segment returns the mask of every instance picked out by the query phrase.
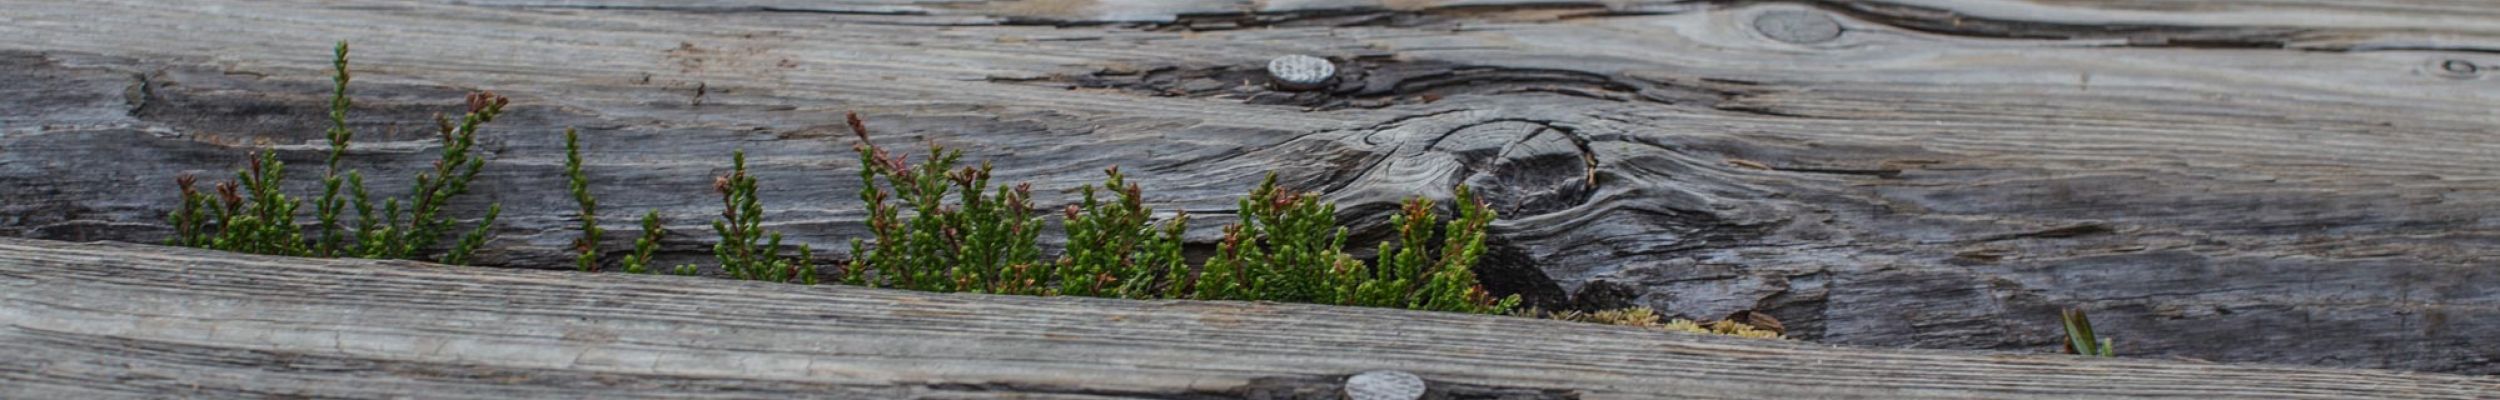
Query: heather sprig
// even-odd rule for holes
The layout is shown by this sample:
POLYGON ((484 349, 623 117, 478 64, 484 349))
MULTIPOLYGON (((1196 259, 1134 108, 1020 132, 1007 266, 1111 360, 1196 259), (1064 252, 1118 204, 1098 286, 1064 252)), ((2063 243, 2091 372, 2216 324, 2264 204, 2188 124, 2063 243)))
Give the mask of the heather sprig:
POLYGON ((622 263, 625 272, 639 274, 650 273, 649 264, 664 234, 657 211, 649 211, 641 220, 641 236, 636 239, 634 251, 623 258, 622 263))
MULTIPOLYGON (((747 174, 745 153, 741 150, 733 153, 734 166, 732 173, 715 178, 714 190, 722 196, 724 220, 714 222, 713 226, 720 240, 715 246, 715 254, 724 272, 736 279, 813 284, 817 281, 812 251, 807 245, 798 246, 796 258, 781 256, 782 235, 777 232, 767 232, 762 227, 763 210, 756 195, 757 180, 747 174)), ((681 266, 681 273, 689 269, 681 266)))
POLYGON ((464 265, 468 262, 469 258, 488 236, 495 220, 500 213, 500 204, 490 205, 488 211, 476 227, 467 234, 461 237, 442 259, 442 263, 456 265, 464 265))
POLYGON ((599 268, 600 239, 604 232, 597 224, 597 201, 588 189, 588 179, 582 168, 582 161, 577 131, 569 127, 565 132, 566 160, 565 166, 570 189, 579 206, 578 216, 581 221, 582 237, 576 240, 577 265, 581 271, 595 271, 599 268))
MULTIPOLYGON (((323 180, 323 194, 316 204, 320 236, 314 254, 323 257, 335 257, 346 244, 347 235, 340 233, 338 213, 347 206, 344 200, 339 198, 341 185, 347 181, 342 179, 339 164, 353 135, 346 122, 347 114, 352 104, 347 94, 347 87, 351 77, 348 67, 348 42, 341 41, 335 45, 333 63, 333 94, 328 112, 332 125, 326 134, 330 151, 325 164, 326 168, 323 180)), ((356 193, 361 193, 362 188, 360 179, 357 183, 356 193)), ((370 206, 359 203, 361 209, 370 206)))
POLYGON ((1162 297, 1166 290, 1176 290, 1189 270, 1181 253, 1181 235, 1186 229, 1186 213, 1177 213, 1159 229, 1153 225, 1151 209, 1144 206, 1141 187, 1128 182, 1116 166, 1105 170, 1107 177, 1101 189, 1109 191, 1115 198, 1108 202, 1101 201, 1096 186, 1087 185, 1080 188, 1082 201, 1066 207, 1064 229, 1069 244, 1057 264, 1058 294, 1068 295, 1132 298, 1162 297))
POLYGON ((853 240, 854 258, 844 272, 844 281, 856 284, 919 290, 1027 294, 1048 294, 1049 264, 1040 263, 1036 244, 1041 223, 1030 202, 1030 184, 990 188, 991 166, 954 168, 962 153, 931 145, 928 160, 916 166, 873 145, 863 122, 853 113, 847 121, 861 142, 855 146, 861 161, 862 199, 869 206, 869 227, 877 242, 873 247, 860 240, 853 240), (911 207, 913 218, 901 218, 901 209, 911 207), (950 203, 948 194, 958 195, 950 203))
POLYGON ((1275 174, 1271 174, 1248 196, 1238 201, 1237 212, 1240 222, 1227 227, 1214 255, 1206 262, 1192 298, 1210 300, 1271 300, 1339 304, 1338 291, 1331 287, 1332 275, 1357 272, 1362 263, 1342 251, 1347 232, 1335 223, 1335 204, 1318 200, 1317 193, 1295 192, 1277 187, 1275 174))
POLYGON ((284 164, 278 161, 275 152, 260 152, 248 159, 246 168, 237 172, 235 180, 216 184, 214 195, 204 194, 193 187, 195 179, 187 173, 176 178, 183 204, 168 218, 176 227, 175 244, 194 246, 218 250, 259 254, 298 256, 309 255, 301 230, 294 223, 294 212, 301 203, 280 192, 279 185, 284 179, 284 164))
POLYGON ((1080 187, 1080 199, 1063 210, 1067 247, 1055 262, 1035 262, 1035 232, 1041 218, 1032 214, 1027 185, 989 190, 990 166, 955 168, 963 153, 931 145, 926 161, 916 164, 874 145, 855 113, 848 120, 856 136, 870 238, 852 240, 852 259, 841 275, 843 283, 932 291, 1143 298, 1278 301, 1486 313, 1504 313, 1519 303, 1517 296, 1495 299, 1481 288, 1473 271, 1495 213, 1466 187, 1457 188, 1456 219, 1440 225, 1436 202, 1420 198, 1409 200, 1392 220, 1399 239, 1382 245, 1379 261, 1368 263, 1341 250, 1349 233, 1336 224, 1336 206, 1314 194, 1282 189, 1272 173, 1238 205, 1239 223, 1224 228, 1224 237, 1202 266, 1192 270, 1182 256, 1181 243, 1187 217, 1181 212, 1159 223, 1143 200, 1143 190, 1116 167, 1107 169, 1104 185, 1080 187))
MULTIPOLYGON (((509 99, 489 93, 476 93, 467 97, 468 111, 457 124, 438 116, 444 150, 431 172, 418 175, 404 215, 400 199, 384 199, 383 211, 376 213, 360 172, 340 168, 353 136, 346 119, 352 104, 346 89, 352 77, 347 66, 349 48, 343 41, 333 48, 333 92, 329 106, 328 150, 319 198, 315 202, 315 237, 305 238, 304 228, 294 224, 300 201, 280 192, 286 169, 273 150, 254 154, 233 181, 218 183, 214 195, 197 190, 194 177, 187 173, 177 178, 182 204, 168 217, 176 232, 172 244, 249 253, 298 256, 414 259, 419 251, 432 248, 450 228, 452 218, 440 215, 441 208, 453 197, 463 193, 482 168, 484 159, 473 153, 478 127, 499 115, 509 99), (340 213, 352 207, 358 216, 352 233, 342 229, 340 213)), ((453 246, 441 261, 461 264, 485 240, 500 206, 491 206, 478 226, 453 246)))
MULTIPOLYGON (((456 123, 440 115, 436 117, 438 135, 444 147, 430 172, 421 172, 416 178, 411 190, 407 218, 408 225, 403 228, 391 222, 395 235, 385 235, 387 239, 368 247, 368 255, 377 258, 408 258, 416 256, 418 251, 433 247, 452 224, 452 218, 440 215, 440 211, 456 196, 466 193, 470 184, 482 169, 485 160, 473 153, 479 127, 497 117, 508 103, 509 99, 489 92, 471 93, 466 99, 467 113, 456 123)), ((397 221, 400 213, 387 213, 387 221, 397 221)))

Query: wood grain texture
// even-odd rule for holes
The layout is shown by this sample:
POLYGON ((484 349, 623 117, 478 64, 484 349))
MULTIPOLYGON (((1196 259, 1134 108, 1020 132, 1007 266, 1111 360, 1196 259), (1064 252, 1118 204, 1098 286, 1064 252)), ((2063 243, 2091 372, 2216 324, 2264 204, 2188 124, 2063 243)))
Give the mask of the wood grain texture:
MULTIPOLYGON (((349 163, 373 178, 377 195, 399 193, 434 145, 413 127, 475 88, 514 96, 513 112, 486 133, 492 161, 462 211, 501 201, 507 213, 481 262, 529 269, 568 267, 573 221, 561 174, 561 128, 582 127, 594 183, 611 217, 659 209, 673 231, 665 261, 702 261, 715 202, 707 186, 734 148, 750 151, 773 225, 833 262, 862 230, 843 111, 860 111, 885 145, 908 150, 929 139, 998 163, 1002 178, 1033 181, 1050 205, 1115 163, 1144 185, 1156 207, 1200 216, 1191 240, 1205 247, 1239 195, 1268 170, 1338 201, 1361 241, 1380 237, 1396 199, 1475 184, 1503 211, 1483 273, 1492 287, 1550 307, 1654 306, 1676 317, 1712 318, 1751 309, 1779 317, 1796 337, 1836 344, 2045 352, 2057 348, 2056 308, 2081 306, 2130 355, 2487 374, 2500 373, 2500 183, 2500 8, 2487 1, 2238 1, 2076 0, 1748 2, 1600 1, 566 1, 0 1, 0 143, 0 235, 77 240, 159 241, 176 173, 231 171, 248 148, 276 148, 301 166, 319 158, 329 43, 356 42, 359 141, 349 163), (1256 83, 1262 64, 1285 53, 1327 57, 1340 62, 1340 83, 1318 91, 1278 92, 1256 83)), ((610 243, 628 242, 629 220, 609 218, 610 243)))
POLYGON ((2500 378, 2419 373, 1940 351, 1879 351, 1508 317, 1266 303, 1115 300, 943 294, 675 277, 456 267, 404 262, 290 259, 146 246, 0 239, 0 365, 0 398, 270 397, 319 398, 791 398, 1333 398, 1334 383, 1355 372, 1390 368, 1417 373, 1448 396, 1456 387, 1483 398, 2148 398, 2484 398, 2500 389, 2500 378))

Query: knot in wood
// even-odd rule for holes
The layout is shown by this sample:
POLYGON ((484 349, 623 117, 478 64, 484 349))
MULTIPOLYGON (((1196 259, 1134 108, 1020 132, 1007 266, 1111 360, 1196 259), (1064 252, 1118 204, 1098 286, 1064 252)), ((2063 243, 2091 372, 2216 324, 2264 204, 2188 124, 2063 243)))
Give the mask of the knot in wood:
POLYGON ((1829 41, 1838 37, 1841 32, 1841 26, 1827 15, 1815 12, 1794 10, 1769 11, 1759 15, 1753 21, 1752 25, 1759 32, 1772 39, 1793 44, 1808 44, 1829 41))
POLYGON ((1426 391, 1425 382, 1418 376, 1406 372, 1382 370, 1360 373, 1348 378, 1344 389, 1348 400, 1416 400, 1421 398, 1426 391))
POLYGON ((1336 66, 1327 59, 1303 55, 1288 55, 1273 59, 1268 63, 1267 71, 1272 80, 1279 86, 1288 89, 1298 90, 1314 88, 1325 83, 1336 74, 1336 66))

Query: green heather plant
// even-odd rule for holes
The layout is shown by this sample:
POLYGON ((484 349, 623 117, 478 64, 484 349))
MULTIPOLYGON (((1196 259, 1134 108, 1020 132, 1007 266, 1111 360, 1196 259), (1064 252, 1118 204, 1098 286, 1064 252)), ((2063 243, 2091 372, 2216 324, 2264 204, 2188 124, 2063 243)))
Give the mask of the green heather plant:
POLYGON ((1135 298, 1174 298, 1297 302, 1500 314, 1518 305, 1517 296, 1496 299, 1481 289, 1472 271, 1494 213, 1462 186, 1457 192, 1458 219, 1439 226, 1432 201, 1412 198, 1392 221, 1399 233, 1396 244, 1383 243, 1379 263, 1366 263, 1342 251, 1347 233, 1335 223, 1335 205, 1319 200, 1317 194, 1279 189, 1273 173, 1239 205, 1240 224, 1228 226, 1214 256, 1193 272, 1182 258, 1180 244, 1187 217, 1178 213, 1158 226, 1143 203, 1142 190, 1113 167, 1102 187, 1083 186, 1083 198, 1064 212, 1068 247, 1056 262, 1037 262, 1035 238, 1041 219, 1032 214, 1028 184, 988 192, 989 167, 954 169, 962 153, 931 146, 928 161, 916 166, 873 145, 855 113, 848 121, 860 141, 863 189, 873 241, 853 240, 853 260, 842 273, 844 283, 917 290, 1135 298), (1110 202, 1098 195, 1105 189, 1114 195, 1110 202))
POLYGON ((2064 350, 2068 353, 2089 356, 2114 357, 2111 339, 2097 337, 2084 311, 2073 308, 2062 309, 2061 320, 2067 339, 2064 350))
MULTIPOLYGON (((342 41, 334 49, 333 95, 328 112, 332 125, 326 133, 330 151, 325 163, 326 168, 323 183, 323 194, 316 204, 321 240, 317 245, 316 255, 323 257, 335 257, 347 245, 346 236, 339 233, 338 213, 345 207, 345 200, 339 199, 339 190, 343 181, 339 171, 339 164, 353 135, 346 122, 347 112, 351 105, 346 89, 352 76, 347 67, 348 44, 342 41)), ((362 187, 361 178, 351 171, 350 176, 357 183, 356 192, 361 202, 362 187)), ((370 208, 365 204, 359 203, 359 207, 370 208)))
POLYGON ((664 234, 657 211, 649 211, 641 220, 642 235, 635 241, 635 249, 621 261, 625 272, 638 274, 649 273, 649 265, 651 258, 664 234))
MULTIPOLYGON (((812 284, 816 283, 817 277, 811 249, 804 245, 799 246, 796 258, 782 256, 782 234, 762 229, 762 208, 756 194, 757 180, 747 174, 744 154, 741 150, 733 153, 734 165, 733 172, 716 178, 714 188, 723 197, 723 221, 715 221, 713 226, 720 239, 715 245, 715 256, 720 261, 724 272, 736 279, 812 284)), ((680 267, 681 275, 690 268, 680 267)))
POLYGON ((582 159, 576 130, 569 128, 565 131, 566 159, 565 166, 571 192, 577 201, 580 210, 578 216, 581 221, 582 237, 575 241, 577 265, 581 271, 596 271, 599 266, 599 247, 600 237, 604 233, 597 223, 595 198, 588 190, 588 179, 582 168, 582 159))
POLYGON ((1269 300, 1334 304, 1342 304, 1341 293, 1334 287, 1364 269, 1362 263, 1342 251, 1347 232, 1336 224, 1334 204, 1320 201, 1314 194, 1278 189, 1275 175, 1271 174, 1249 196, 1239 201, 1237 213, 1241 222, 1227 227, 1214 255, 1204 264, 1201 276, 1194 280, 1192 298, 1212 300, 1269 300))
POLYGON ((1063 228, 1069 244, 1057 264, 1058 294, 1067 295, 1130 298, 1172 298, 1191 270, 1181 252, 1182 236, 1186 229, 1187 215, 1178 211, 1158 229, 1153 223, 1151 209, 1144 206, 1140 185, 1125 182, 1125 177, 1116 166, 1105 170, 1107 177, 1100 189, 1110 191, 1116 198, 1107 203, 1097 197, 1098 189, 1092 185, 1081 186, 1082 201, 1066 207, 1063 228))
POLYGON ((928 160, 917 167, 870 144, 865 126, 855 113, 847 121, 862 142, 856 148, 861 160, 862 197, 869 211, 868 225, 875 238, 875 246, 856 239, 852 241, 854 259, 845 270, 844 281, 853 284, 932 291, 1022 294, 1048 294, 1049 265, 1040 263, 1036 242, 1042 221, 1029 202, 1030 184, 990 189, 991 165, 954 169, 962 151, 949 152, 932 144, 928 160), (914 211, 910 219, 900 217, 904 206, 914 211), (958 195, 953 204, 947 204, 948 194, 958 195))
MULTIPOLYGON (((1036 241, 1044 219, 1032 204, 1030 184, 991 187, 991 165, 957 168, 963 152, 930 145, 929 158, 917 165, 873 145, 863 122, 853 113, 847 122, 861 142, 857 148, 872 240, 852 240, 853 257, 838 276, 846 284, 933 291, 1141 298, 1279 301, 1499 314, 1517 306, 1517 296, 1495 299, 1482 289, 1472 271, 1495 213, 1463 186, 1456 189, 1455 219, 1441 223, 1436 201, 1410 198, 1391 220, 1396 239, 1380 244, 1377 261, 1365 262, 1343 251, 1348 231, 1337 226, 1335 205, 1308 193, 1280 189, 1273 174, 1238 204, 1239 223, 1226 227, 1213 255, 1193 269, 1181 253, 1188 215, 1177 212, 1160 222, 1144 203, 1142 189, 1113 166, 1101 186, 1082 186, 1082 200, 1065 208, 1063 229, 1070 245, 1056 260, 1043 260, 1036 241)), ((509 99, 483 92, 467 96, 467 112, 456 120, 437 115, 440 158, 414 178, 408 199, 385 198, 377 212, 360 171, 339 168, 354 133, 347 126, 347 45, 341 42, 335 50, 328 155, 310 239, 295 220, 300 201, 280 192, 286 169, 274 151, 257 153, 233 180, 204 193, 188 173, 177 178, 182 203, 169 216, 176 245, 275 255, 415 259, 456 229, 454 219, 444 215, 445 206, 468 190, 485 163, 475 152, 478 130, 501 114, 509 99), (352 207, 357 219, 350 230, 339 215, 352 207)), ((722 219, 714 222, 714 254, 725 274, 738 279, 813 284, 818 280, 811 249, 803 244, 787 256, 780 233, 764 230, 757 180, 747 173, 744 151, 737 151, 731 172, 716 178, 714 189, 722 198, 722 219)), ((565 131, 567 184, 580 208, 582 237, 575 241, 577 267, 588 272, 599 270, 601 227, 582 161, 578 132, 565 131)), ((656 210, 641 218, 642 234, 620 264, 627 273, 651 273, 653 256, 664 235, 656 210)), ((440 262, 465 264, 490 236, 501 209, 497 204, 441 254, 440 262)), ((695 265, 680 265, 671 273, 694 276, 695 265)))
MULTIPOLYGON (((439 212, 451 199, 463 193, 482 168, 484 160, 473 153, 478 128, 498 116, 509 99, 488 92, 474 93, 467 97, 467 112, 457 124, 438 116, 439 133, 445 149, 431 172, 417 175, 403 226, 400 199, 387 199, 382 213, 374 213, 360 173, 352 170, 341 173, 338 165, 354 135, 345 122, 351 103, 345 92, 351 76, 347 68, 348 45, 342 41, 334 48, 334 90, 330 104, 329 153, 323 178, 323 193, 315 203, 317 237, 307 239, 293 218, 301 202, 280 192, 285 169, 273 150, 253 156, 234 181, 217 184, 214 196, 196 190, 194 177, 186 174, 177 178, 182 204, 168 217, 176 232, 170 244, 249 253, 298 256, 415 259, 420 251, 433 248, 453 226, 453 219, 439 212), (353 233, 341 231, 338 214, 352 204, 359 218, 353 233), (338 199, 342 186, 349 190, 349 200, 338 199)), ((440 260, 451 264, 463 264, 488 235, 501 207, 491 206, 476 228, 460 238, 440 260)))
POLYGON ((1333 204, 1319 201, 1316 193, 1298 193, 1277 188, 1273 173, 1237 207, 1242 223, 1227 227, 1225 236, 1197 279, 1194 299, 1262 300, 1479 313, 1506 313, 1521 301, 1517 296, 1496 299, 1482 289, 1471 269, 1483 250, 1485 231, 1496 214, 1465 187, 1457 187, 1455 203, 1460 218, 1443 225, 1441 255, 1433 254, 1434 202, 1421 198, 1408 199, 1390 222, 1397 231, 1397 243, 1381 243, 1378 262, 1366 264, 1341 251, 1347 232, 1335 225, 1333 204))
POLYGON ((176 236, 172 244, 255 254, 302 256, 310 255, 299 228, 294 223, 294 213, 300 203, 277 190, 284 177, 284 164, 278 161, 274 152, 262 152, 248 159, 246 168, 237 172, 236 180, 216 184, 214 197, 194 189, 195 178, 187 173, 176 178, 182 202, 169 219, 176 227, 176 236))

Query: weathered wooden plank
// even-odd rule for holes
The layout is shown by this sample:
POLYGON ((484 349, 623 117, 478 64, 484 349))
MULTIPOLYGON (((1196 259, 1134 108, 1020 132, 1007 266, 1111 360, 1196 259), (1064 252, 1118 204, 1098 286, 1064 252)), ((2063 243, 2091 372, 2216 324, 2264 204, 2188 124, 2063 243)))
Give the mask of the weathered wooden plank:
MULTIPOLYGON (((1485 272, 1494 288, 1552 306, 1647 305, 1698 319, 1754 308, 1779 317, 1801 338, 1841 344, 2046 351, 2056 347, 2055 308, 2085 307, 2128 354, 2475 373, 2500 373, 2500 248, 2490 210, 2500 209, 2500 78, 2489 2, 1866 1, 1817 3, 1440 1, 1154 2, 1169 18, 1106 17, 1069 2, 896 1, 635 3, 620 1, 0 1, 0 157, 0 236, 157 241, 177 172, 231 170, 244 150, 275 145, 291 161, 317 161, 329 41, 357 42, 360 141, 349 163, 375 178, 377 194, 396 194, 432 145, 412 127, 474 88, 514 95, 515 110, 487 135, 493 159, 467 211, 497 200, 508 210, 483 263, 544 269, 568 265, 573 223, 558 169, 562 127, 584 127, 594 181, 611 216, 659 208, 677 234, 666 249, 675 261, 703 260, 711 181, 736 147, 753 153, 775 228, 839 261, 860 215, 840 112, 859 110, 893 147, 934 139, 999 162, 1000 175, 1052 191, 1091 181, 1101 166, 1122 164, 1161 207, 1200 215, 1194 241, 1209 242, 1238 194, 1268 169, 1341 201, 1359 236, 1376 237, 1394 200, 1464 182, 1482 187, 1504 212, 1485 272), (1278 92, 1248 83, 1270 57, 1305 53, 1339 60, 1343 84, 1320 92, 1278 92)), ((616 244, 632 229, 611 217, 616 244)))
POLYGON ((955 398, 1329 398, 1335 378, 1369 369, 1411 370, 1441 386, 1530 398, 2267 398, 2482 398, 2500 391, 2500 378, 2418 373, 1935 351, 1882 351, 1505 317, 1266 303, 1112 300, 919 293, 849 287, 782 285, 697 278, 452 267, 404 262, 293 259, 121 244, 0 239, 0 355, 0 398, 272 397, 329 398, 771 398, 798 397, 955 398))

